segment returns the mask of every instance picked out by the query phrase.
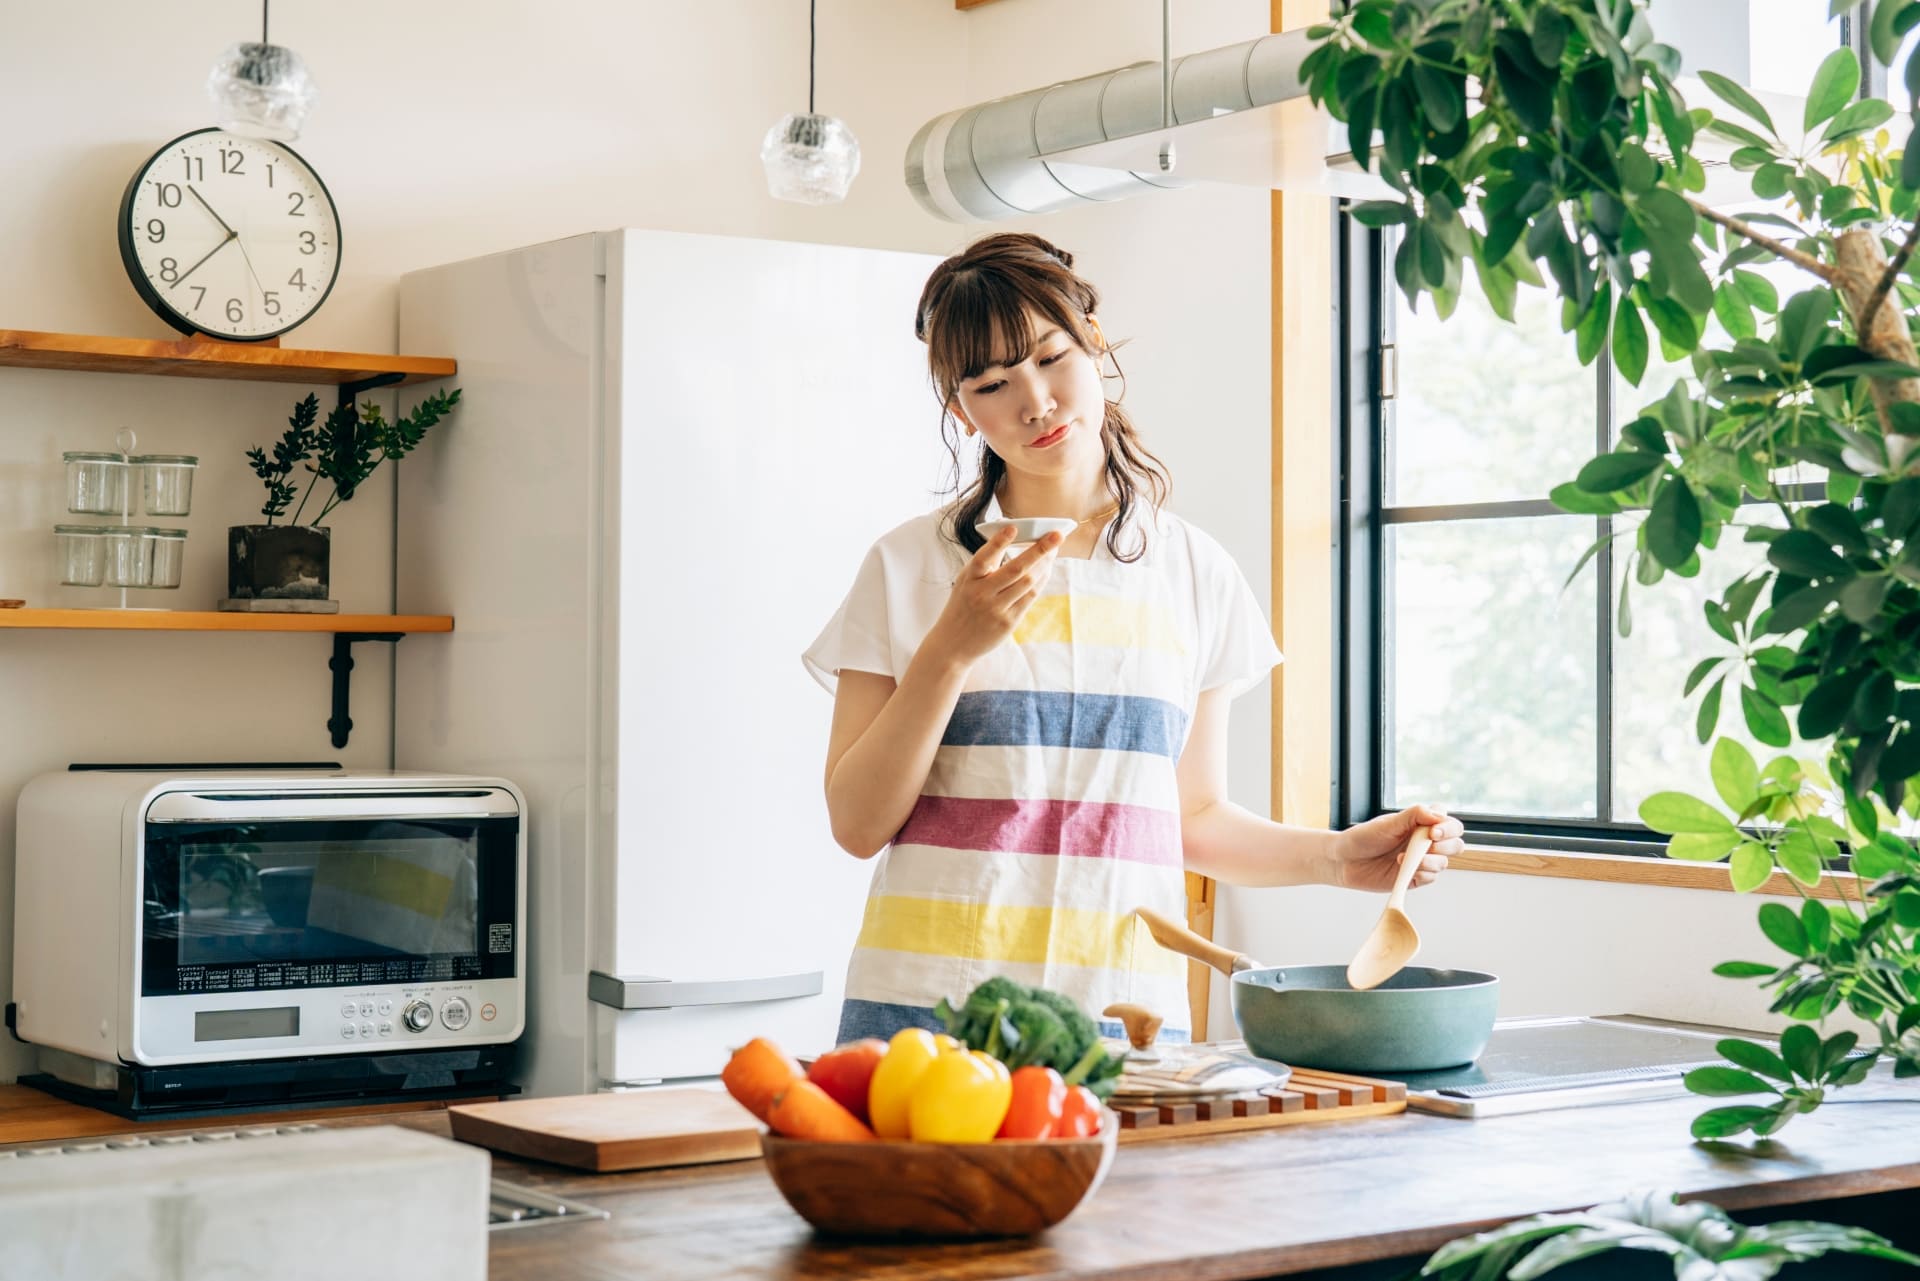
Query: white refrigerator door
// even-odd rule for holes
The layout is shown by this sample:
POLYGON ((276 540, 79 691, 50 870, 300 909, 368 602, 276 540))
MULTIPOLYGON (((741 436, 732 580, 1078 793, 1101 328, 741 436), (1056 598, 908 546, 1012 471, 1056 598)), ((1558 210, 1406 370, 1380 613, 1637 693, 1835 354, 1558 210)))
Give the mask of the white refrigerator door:
MULTIPOLYGON (((603 290, 598 273, 600 237, 588 235, 407 274, 400 283, 401 350, 449 355, 459 361, 460 408, 397 469, 396 601, 403 610, 454 615, 452 635, 410 637, 397 647, 395 662, 395 759, 405 767, 495 775, 514 781, 528 800, 529 900, 527 907, 528 1023, 521 1044, 520 1083, 534 1094, 572 1094, 595 1086, 588 996, 588 752, 592 709, 599 705, 588 651, 596 578, 590 571, 599 462, 595 453, 603 358, 603 290)), ((420 397, 409 388, 401 393, 403 409, 420 397)))
POLYGON ((603 501, 610 543, 599 577, 610 595, 599 686, 614 710, 601 725, 612 826, 598 826, 593 851, 591 965, 603 994, 638 995, 648 1008, 621 1010, 595 1003, 601 1078, 612 1081, 660 1080, 718 1072, 730 1048, 761 1034, 797 1053, 831 1046, 844 978, 873 866, 841 852, 831 838, 821 789, 832 699, 807 676, 798 657, 839 606, 869 545, 890 527, 933 506, 948 460, 912 314, 934 258, 877 250, 626 230, 607 239, 608 423, 606 473, 620 483, 603 501))

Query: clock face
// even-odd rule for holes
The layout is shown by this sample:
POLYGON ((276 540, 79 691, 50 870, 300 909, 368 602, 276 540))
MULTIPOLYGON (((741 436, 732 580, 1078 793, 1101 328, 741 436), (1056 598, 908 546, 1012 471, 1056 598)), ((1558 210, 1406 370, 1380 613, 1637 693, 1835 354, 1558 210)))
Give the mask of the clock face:
POLYGON ((165 145, 133 176, 121 203, 118 233, 123 261, 141 298, 175 328, 236 341, 263 340, 288 330, 312 314, 330 293, 340 265, 341 239, 337 215, 323 182, 299 156, 282 144, 208 129, 184 135, 165 145))

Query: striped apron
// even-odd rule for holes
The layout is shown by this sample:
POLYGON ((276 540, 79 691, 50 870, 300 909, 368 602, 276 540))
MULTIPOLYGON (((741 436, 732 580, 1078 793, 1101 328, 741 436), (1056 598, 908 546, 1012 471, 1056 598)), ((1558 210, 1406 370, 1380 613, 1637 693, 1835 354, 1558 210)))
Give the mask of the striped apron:
POLYGON ((1192 630, 1152 562, 1152 549, 1141 561, 1062 559, 1014 635, 974 666, 947 726, 920 798, 876 869, 847 981, 838 1040, 890 1035, 906 1026, 940 1027, 931 1009, 943 995, 957 1006, 980 982, 998 974, 1069 995, 1112 1036, 1121 1034, 1119 1022, 1100 1015, 1112 1002, 1139 1002, 1164 1018, 1161 1041, 1186 1041, 1190 1024, 1184 959, 1159 947, 1131 913, 1141 905, 1184 921, 1186 902, 1175 765, 1185 742, 1195 701, 1192 630))

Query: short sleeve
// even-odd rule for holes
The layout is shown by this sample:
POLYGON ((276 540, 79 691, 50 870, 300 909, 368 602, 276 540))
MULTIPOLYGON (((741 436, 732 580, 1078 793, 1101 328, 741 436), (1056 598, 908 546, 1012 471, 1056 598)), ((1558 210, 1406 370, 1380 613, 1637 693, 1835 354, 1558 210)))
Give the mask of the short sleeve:
POLYGON ((814 642, 801 656, 807 671, 830 693, 836 693, 839 673, 847 669, 894 676, 886 563, 878 544, 868 552, 844 601, 814 642))
POLYGON ((1231 700, 1258 684, 1284 658, 1273 639, 1271 627, 1243 574, 1224 549, 1212 543, 1203 563, 1195 566, 1196 581, 1201 587, 1199 606, 1204 660, 1198 687, 1201 692, 1224 688, 1231 700))

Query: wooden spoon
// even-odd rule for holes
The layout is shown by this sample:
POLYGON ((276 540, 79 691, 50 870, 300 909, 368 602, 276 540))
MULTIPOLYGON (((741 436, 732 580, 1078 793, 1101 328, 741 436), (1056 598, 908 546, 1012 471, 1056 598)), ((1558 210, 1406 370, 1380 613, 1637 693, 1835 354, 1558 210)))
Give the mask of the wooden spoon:
POLYGON ((1420 945, 1418 932, 1404 912, 1405 896, 1413 875, 1432 843, 1432 829, 1423 826, 1415 830, 1402 857, 1387 903, 1380 918, 1347 969, 1348 984, 1355 990, 1371 989, 1386 981, 1403 968, 1416 954, 1420 945))

